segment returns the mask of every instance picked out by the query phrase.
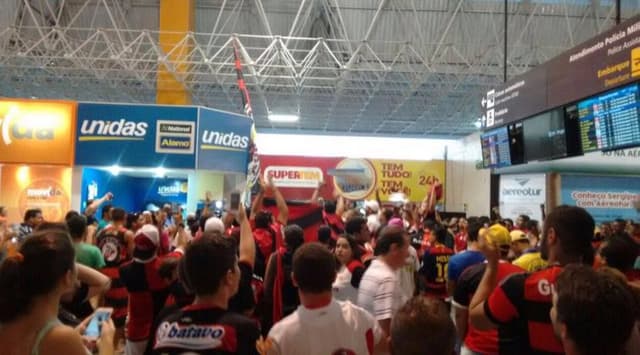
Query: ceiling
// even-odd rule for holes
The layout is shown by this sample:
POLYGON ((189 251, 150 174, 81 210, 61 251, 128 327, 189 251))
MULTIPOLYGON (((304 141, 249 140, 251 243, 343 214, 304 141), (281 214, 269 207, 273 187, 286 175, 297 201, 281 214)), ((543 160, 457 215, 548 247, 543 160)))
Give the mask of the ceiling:
MULTIPOLYGON (((479 99, 489 86, 502 82, 504 77, 504 1, 495 0, 197 0, 195 31, 184 36, 181 42, 191 48, 186 71, 177 71, 185 65, 171 60, 158 44, 158 18, 159 0, 0 0, 0 95, 7 96, 122 102, 155 102, 157 66, 164 64, 191 93, 195 104, 236 112, 243 112, 234 69, 233 44, 238 46, 251 99, 258 132, 330 133, 357 135, 437 137, 455 138, 472 132, 480 111, 479 99), (276 113, 300 113, 301 121, 291 124, 274 124, 267 120, 268 111, 276 113)), ((522 73, 615 24, 615 0, 509 0, 508 5, 507 73, 509 77, 522 73)), ((621 14, 623 20, 640 12, 640 0, 622 0, 621 14)))

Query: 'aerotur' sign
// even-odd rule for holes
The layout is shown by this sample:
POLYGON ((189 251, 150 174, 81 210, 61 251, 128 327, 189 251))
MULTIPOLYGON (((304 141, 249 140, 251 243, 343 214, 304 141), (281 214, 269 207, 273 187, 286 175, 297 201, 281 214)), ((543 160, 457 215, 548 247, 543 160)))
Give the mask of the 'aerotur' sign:
POLYGON ((510 218, 515 221, 518 215, 524 214, 528 215, 533 219, 542 220, 540 205, 545 203, 546 199, 546 179, 544 174, 527 174, 525 175, 500 175, 500 191, 499 195, 500 207, 500 211, 503 218, 510 218))

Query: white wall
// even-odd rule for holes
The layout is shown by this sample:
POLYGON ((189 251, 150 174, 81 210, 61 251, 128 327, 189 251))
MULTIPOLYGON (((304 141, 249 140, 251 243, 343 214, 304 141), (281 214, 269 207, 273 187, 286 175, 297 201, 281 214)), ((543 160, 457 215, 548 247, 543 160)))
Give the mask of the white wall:
POLYGON ((272 155, 323 157, 339 157, 407 160, 424 160, 443 159, 445 146, 458 144, 456 140, 432 139, 371 137, 357 136, 302 135, 258 133, 256 139, 259 154, 272 155))
POLYGON ((459 212, 465 211, 465 203, 467 215, 474 216, 489 215, 490 210, 489 206, 490 202, 490 170, 486 169, 476 169, 476 163, 482 159, 479 133, 475 133, 458 141, 454 144, 449 146, 446 174, 446 211, 459 212))

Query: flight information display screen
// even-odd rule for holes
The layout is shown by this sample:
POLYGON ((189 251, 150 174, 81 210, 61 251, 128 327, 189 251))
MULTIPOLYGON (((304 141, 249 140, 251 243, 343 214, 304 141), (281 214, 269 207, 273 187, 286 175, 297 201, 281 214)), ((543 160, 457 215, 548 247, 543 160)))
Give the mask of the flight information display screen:
POLYGON ((583 152, 617 149, 636 145, 640 145, 640 121, 639 106, 640 102, 638 84, 628 86, 613 90, 582 101, 577 104, 580 127, 580 133, 583 152))
POLYGON ((481 136, 481 144, 483 160, 483 166, 486 168, 497 168, 511 166, 510 141, 509 132, 507 126, 504 126, 499 128, 485 132, 481 136))

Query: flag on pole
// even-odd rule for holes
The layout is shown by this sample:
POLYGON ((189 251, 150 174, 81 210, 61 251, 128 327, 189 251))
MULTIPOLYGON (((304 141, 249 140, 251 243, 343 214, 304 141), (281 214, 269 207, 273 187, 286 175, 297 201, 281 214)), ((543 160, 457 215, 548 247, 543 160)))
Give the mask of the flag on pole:
POLYGON ((241 59, 240 58, 238 49, 239 45, 236 38, 233 42, 235 68, 237 76, 237 83, 239 90, 241 94, 243 109, 245 114, 253 119, 253 113, 249 93, 243 76, 241 59))
POLYGON ((260 162, 255 141, 256 137, 255 124, 253 121, 253 112, 250 97, 242 71, 242 64, 239 52, 239 44, 237 39, 233 39, 234 62, 237 78, 237 83, 241 96, 244 114, 252 119, 252 124, 249 151, 247 160, 248 164, 247 169, 247 178, 244 201, 246 206, 251 204, 251 192, 259 190, 260 162))

